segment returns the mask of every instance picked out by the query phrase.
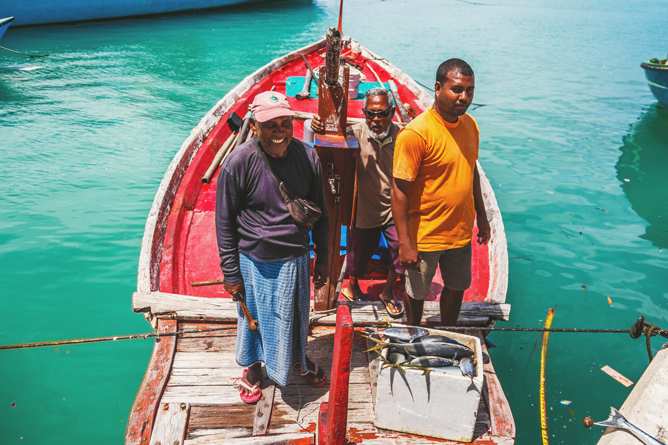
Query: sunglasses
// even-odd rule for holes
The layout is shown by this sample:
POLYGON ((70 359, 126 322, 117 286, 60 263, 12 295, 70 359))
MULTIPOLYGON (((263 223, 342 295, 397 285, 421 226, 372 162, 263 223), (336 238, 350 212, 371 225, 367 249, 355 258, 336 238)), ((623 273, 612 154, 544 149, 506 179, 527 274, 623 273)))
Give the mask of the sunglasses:
POLYGON ((392 114, 394 107, 391 107, 385 110, 377 111, 376 111, 364 109, 364 114, 367 118, 372 119, 376 117, 384 118, 389 116, 392 114))

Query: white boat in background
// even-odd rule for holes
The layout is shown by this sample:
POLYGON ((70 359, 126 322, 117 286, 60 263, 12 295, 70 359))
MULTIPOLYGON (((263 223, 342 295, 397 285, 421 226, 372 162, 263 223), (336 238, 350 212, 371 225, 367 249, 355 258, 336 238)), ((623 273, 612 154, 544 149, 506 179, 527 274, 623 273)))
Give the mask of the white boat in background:
MULTIPOLYGON (((126 17, 159 14, 191 10, 206 9, 260 1, 263 0, 166 0, 160 1, 148 0, 41 0, 38 4, 24 0, 2 0, 0 4, 0 17, 14 16, 15 20, 14 26, 35 25, 126 17)), ((0 28, 0 37, 3 32, 0 28)))
MULTIPOLYGON (((0 40, 12 22, 15 20, 14 17, 9 17, 1 19, 0 20, 0 40)), ((1 18, 2 14, 0 14, 1 18)))

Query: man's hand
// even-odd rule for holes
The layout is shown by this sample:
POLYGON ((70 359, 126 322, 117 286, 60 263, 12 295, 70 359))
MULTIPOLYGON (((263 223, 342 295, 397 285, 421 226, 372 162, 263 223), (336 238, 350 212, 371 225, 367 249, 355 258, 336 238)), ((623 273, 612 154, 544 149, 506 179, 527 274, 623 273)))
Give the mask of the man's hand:
POLYGON ((242 300, 245 296, 245 289, 243 281, 240 283, 235 285, 231 285, 224 283, 223 284, 224 289, 232 296, 233 301, 238 301, 242 300))
POLYGON ((485 215, 477 217, 477 223, 478 229, 477 240, 478 244, 488 244, 491 238, 491 229, 488 221, 487 220, 485 215))
POLYGON ((324 131, 324 127, 318 115, 314 115, 314 116, 311 123, 311 128, 315 133, 319 133, 324 131))
POLYGON ((315 288, 319 288, 326 284, 328 276, 327 265, 316 265, 314 268, 313 281, 315 288))
POLYGON ((419 252, 411 242, 403 244, 399 244, 399 258, 401 267, 405 269, 419 269, 420 264, 422 260, 419 252))

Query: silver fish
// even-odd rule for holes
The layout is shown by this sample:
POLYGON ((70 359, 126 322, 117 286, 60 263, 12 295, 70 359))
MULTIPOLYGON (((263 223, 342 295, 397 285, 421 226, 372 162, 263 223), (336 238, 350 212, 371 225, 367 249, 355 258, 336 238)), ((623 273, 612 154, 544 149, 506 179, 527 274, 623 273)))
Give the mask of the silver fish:
POLYGON ((382 338, 388 338, 394 341, 411 342, 421 337, 427 336, 430 332, 426 329, 422 328, 411 328, 407 327, 403 328, 394 327, 388 328, 378 332, 377 334, 382 338))
POLYGON ((603 421, 593 423, 596 425, 617 428, 625 430, 632 434, 645 445, 666 445, 654 438, 626 420, 622 414, 611 406, 611 412, 609 418, 603 421))
POLYGON ((390 349, 387 354, 387 358, 390 363, 396 364, 400 364, 404 363, 408 360, 408 356, 405 352, 395 349, 390 349))
POLYGON ((425 367, 438 367, 453 366, 453 360, 451 359, 435 356, 424 356, 420 357, 414 358, 408 364, 412 366, 425 367))
POLYGON ((473 356, 473 350, 463 345, 446 343, 435 343, 417 343, 395 344, 390 344, 391 347, 401 349, 413 357, 430 356, 435 356, 454 359, 464 357, 469 357, 473 356))
POLYGON ((459 363, 459 366, 461 370, 463 376, 467 376, 471 378, 475 377, 475 367, 472 362, 471 358, 465 357, 467 358, 462 358, 459 363))
POLYGON ((426 335, 428 336, 420 337, 413 341, 415 343, 444 343, 457 344, 463 346, 465 346, 455 340, 451 338, 445 336, 439 335, 426 335))

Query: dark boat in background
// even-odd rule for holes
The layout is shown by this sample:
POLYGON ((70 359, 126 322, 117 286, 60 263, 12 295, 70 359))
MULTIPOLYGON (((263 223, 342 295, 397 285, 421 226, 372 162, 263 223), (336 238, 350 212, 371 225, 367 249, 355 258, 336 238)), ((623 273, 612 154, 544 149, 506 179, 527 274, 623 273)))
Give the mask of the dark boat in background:
POLYGON ((664 108, 668 109, 668 63, 667 59, 662 60, 652 59, 642 63, 641 66, 644 70, 649 87, 655 97, 664 108))

